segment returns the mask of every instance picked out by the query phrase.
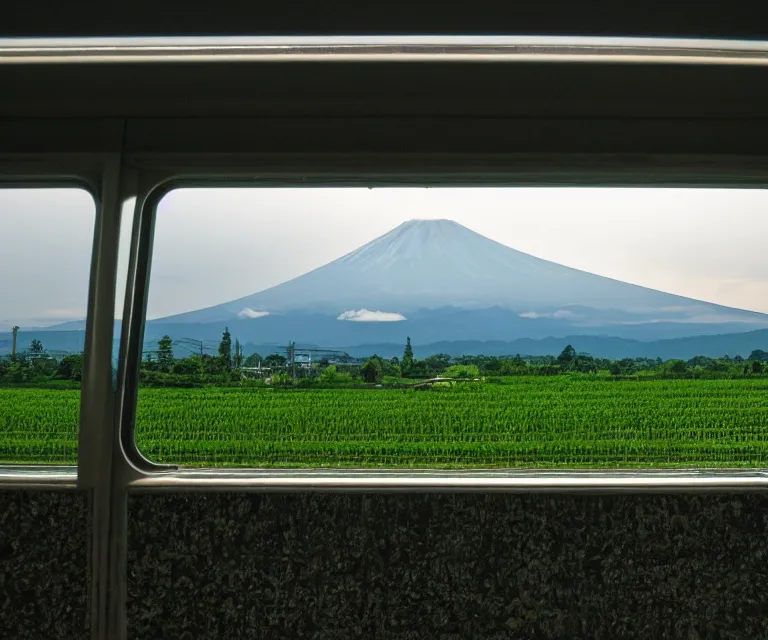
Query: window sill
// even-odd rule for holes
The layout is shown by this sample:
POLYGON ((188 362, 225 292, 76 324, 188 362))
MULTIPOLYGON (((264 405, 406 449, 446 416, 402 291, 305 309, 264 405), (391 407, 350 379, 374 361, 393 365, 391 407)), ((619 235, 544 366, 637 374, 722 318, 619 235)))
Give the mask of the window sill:
POLYGON ((447 471, 425 470, 352 470, 330 469, 302 470, 278 469, 188 469, 145 476, 131 481, 129 486, 132 491, 179 490, 202 491, 238 491, 282 492, 295 491, 303 492, 324 491, 347 492, 487 492, 491 491, 512 492, 655 492, 714 491, 754 491, 768 489, 768 472, 759 470, 706 470, 559 471, 533 470, 447 471))
POLYGON ((23 490, 30 489, 77 489, 78 471, 76 466, 21 465, 0 465, 0 490, 9 489, 23 490))

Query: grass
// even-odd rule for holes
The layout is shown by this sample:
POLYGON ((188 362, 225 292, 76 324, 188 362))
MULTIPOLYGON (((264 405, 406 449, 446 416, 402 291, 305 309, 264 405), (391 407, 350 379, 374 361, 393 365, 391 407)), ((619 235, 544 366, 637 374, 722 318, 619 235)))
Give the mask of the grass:
MULTIPOLYGON (((504 379, 504 384, 460 385, 454 388, 420 391, 396 389, 260 389, 246 388, 140 389, 136 436, 141 451, 153 461, 202 466, 344 467, 538 467, 563 468, 710 467, 768 467, 768 380, 608 380, 560 376, 504 379)), ((79 392, 70 390, 0 388, 0 459, 9 462, 73 463, 76 457, 79 392)))

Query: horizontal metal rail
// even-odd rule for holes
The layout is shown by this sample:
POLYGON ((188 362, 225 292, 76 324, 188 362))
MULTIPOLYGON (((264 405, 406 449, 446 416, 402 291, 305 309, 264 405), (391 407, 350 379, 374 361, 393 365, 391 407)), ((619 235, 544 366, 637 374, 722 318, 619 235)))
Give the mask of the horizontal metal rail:
POLYGON ((16 490, 39 489, 75 489, 77 485, 78 474, 76 466, 17 465, 1 465, 0 470, 0 490, 12 489, 16 490))
POLYGON ((522 62, 584 62, 743 65, 768 65, 768 43, 758 42, 685 39, 524 37, 370 37, 261 38, 145 38, 21 40, 0 40, 0 64, 238 62, 261 62, 296 61, 303 62, 335 61, 522 62))
POLYGON ((189 469, 168 473, 150 475, 130 481, 129 491, 213 491, 306 492, 321 491, 364 492, 490 492, 564 492, 568 491, 607 492, 751 491, 768 490, 768 473, 754 470, 679 470, 595 471, 564 470, 560 471, 500 470, 496 471, 426 470, 384 470, 380 471, 324 469, 320 470, 258 469, 189 469))

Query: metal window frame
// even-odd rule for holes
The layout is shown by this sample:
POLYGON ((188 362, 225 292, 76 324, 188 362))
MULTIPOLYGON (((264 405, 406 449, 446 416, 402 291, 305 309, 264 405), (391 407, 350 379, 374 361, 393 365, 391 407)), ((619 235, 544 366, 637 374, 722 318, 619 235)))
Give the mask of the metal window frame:
POLYGON ((502 63, 549 62, 630 63, 748 65, 768 65, 768 45, 762 41, 683 38, 527 36, 457 36, 355 36, 149 37, 14 39, 0 39, 0 64, 144 63, 227 62, 347 62, 351 61, 420 62, 434 60, 502 63))
MULTIPOLYGON (((242 154, 238 155, 168 154, 126 154, 125 163, 135 171, 139 185, 133 234, 134 250, 144 258, 132 261, 129 279, 138 286, 132 298, 127 295, 124 315, 135 329, 124 334, 121 359, 120 392, 128 399, 137 380, 148 284, 150 273, 155 208, 165 194, 178 187, 226 187, 243 186, 268 188, 361 186, 546 186, 559 185, 684 187, 741 187, 762 188, 768 181, 768 161, 739 157, 616 158, 519 155, 477 156, 443 154, 431 156, 322 156, 242 154)), ((768 488, 768 471, 707 469, 606 471, 556 470, 437 471, 433 470, 295 470, 200 468, 151 464, 137 448, 133 431, 133 408, 128 407, 118 426, 124 459, 120 462, 128 488, 136 491, 175 490, 324 491, 648 491, 755 490, 768 488)))
POLYGON ((138 374, 151 265, 155 209, 163 196, 175 188, 200 186, 278 188, 416 186, 582 186, 711 187, 763 188, 768 182, 768 158, 717 156, 606 157, 602 155, 524 154, 482 155, 460 154, 328 154, 276 154, 134 153, 117 151, 113 153, 58 154, 0 156, 0 181, 6 185, 70 185, 88 188, 97 205, 89 291, 86 353, 77 468, 52 468, 33 465, 0 467, 0 486, 15 487, 102 489, 109 468, 109 485, 119 491, 193 490, 314 491, 634 491, 762 490, 768 488, 768 470, 742 469, 532 470, 519 469, 499 470, 312 470, 199 468, 156 464, 146 459, 136 447, 133 428, 138 386, 138 374), (120 345, 117 390, 111 386, 112 338, 115 305, 117 250, 122 202, 136 198, 120 345))
POLYGON ((120 559, 123 546, 114 542, 126 537, 116 532, 125 521, 119 517, 125 511, 114 507, 115 490, 113 480, 114 442, 117 434, 114 416, 114 393, 112 387, 112 353, 120 214, 120 196, 122 179, 121 162, 123 123, 116 122, 103 131, 113 138, 114 150, 105 152, 69 153, 0 154, 0 187, 38 187, 67 185, 84 189, 92 195, 96 207, 88 291, 83 379, 81 393, 77 466, 45 467, 38 465, 0 466, 0 488, 20 490, 80 490, 86 492, 91 516, 89 555, 89 624, 93 638, 114 637, 107 629, 112 619, 107 612, 121 607, 111 595, 124 593, 120 586, 124 581, 114 570, 116 558, 120 559))

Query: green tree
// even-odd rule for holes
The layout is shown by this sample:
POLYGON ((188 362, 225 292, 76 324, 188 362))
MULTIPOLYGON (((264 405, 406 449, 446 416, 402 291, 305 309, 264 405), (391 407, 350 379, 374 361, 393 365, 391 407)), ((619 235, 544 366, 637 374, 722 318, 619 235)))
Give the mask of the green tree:
POLYGON ((476 365, 453 365, 444 372, 444 376, 452 378, 478 378, 480 375, 480 371, 476 365))
POLYGON ((180 359, 175 359, 173 363, 172 371, 174 374, 186 376, 195 376, 203 371, 203 361, 199 355, 195 355, 180 359))
POLYGON ((78 381, 82 380, 83 362, 83 353, 78 354, 72 354, 65 357, 58 363, 58 367, 57 376, 64 379, 68 379, 78 381))
POLYGON ((527 366, 524 360, 518 355, 517 357, 512 359, 506 358, 501 361, 501 366, 499 374, 504 376, 513 375, 521 375, 527 372, 527 366))
POLYGON ((408 336, 403 355, 401 366, 402 374, 405 376, 407 376, 413 368, 414 363, 414 359, 413 350, 411 344, 411 340, 408 336))
POLYGON ((43 343, 38 339, 33 339, 30 344, 30 351, 35 354, 40 354, 44 352, 43 343))
POLYGON ((211 356, 204 354, 201 364, 203 372, 208 375, 221 374, 224 367, 222 358, 211 356))
POLYGON ((259 364, 263 359, 261 355, 257 353, 253 353, 244 359, 243 366, 250 368, 258 367, 259 364))
POLYGON ((232 363, 232 345, 231 334, 226 326, 218 350, 219 356, 225 369, 227 370, 231 369, 232 363))
POLYGON ((381 377, 381 368, 378 360, 371 358, 363 366, 360 371, 363 380, 368 383, 374 383, 379 381, 381 377))
POLYGON ((690 367, 701 367, 705 369, 714 369, 717 362, 713 359, 705 356, 696 356, 687 361, 687 365, 690 367))
POLYGON ((759 374, 763 373, 763 369, 762 362, 759 360, 754 360, 751 364, 751 369, 752 373, 759 374))
POLYGON ((563 350, 557 359, 557 363, 564 369, 569 367, 569 366, 576 356, 576 352, 572 345, 568 344, 563 350))
POLYGON ((286 357, 280 354, 275 353, 267 356, 264 360, 264 365, 273 368, 277 367, 281 367, 285 365, 287 361, 286 357))
POLYGON ((352 382, 352 376, 346 372, 338 372, 335 365, 331 365, 322 371, 318 378, 322 383, 329 384, 344 384, 352 382))
POLYGON ((21 363, 18 358, 11 361, 12 363, 7 369, 4 375, 4 380, 9 382, 18 383, 24 381, 24 369, 21 363))
POLYGON ((392 360, 386 359, 374 354, 368 359, 375 361, 379 369, 380 376, 386 376, 401 377, 401 371, 400 366, 396 363, 397 359, 392 360))
POLYGON ((161 370, 168 371, 172 368, 174 359, 173 355, 172 340, 170 336, 164 335, 158 342, 158 348, 157 359, 158 365, 161 370))
POLYGON ((335 377, 337 373, 337 369, 335 365, 328 366, 320 373, 319 378, 322 382, 326 382, 331 383, 335 381, 335 377))
POLYGON ((768 352, 758 349, 757 350, 753 350, 748 358, 749 361, 755 361, 768 362, 768 352))
POLYGON ((429 375, 440 375, 450 366, 451 356, 447 354, 436 354, 429 356, 422 361, 429 375))
POLYGON ((665 372, 674 375, 678 375, 686 373, 686 361, 677 359, 667 361, 664 365, 665 372))

